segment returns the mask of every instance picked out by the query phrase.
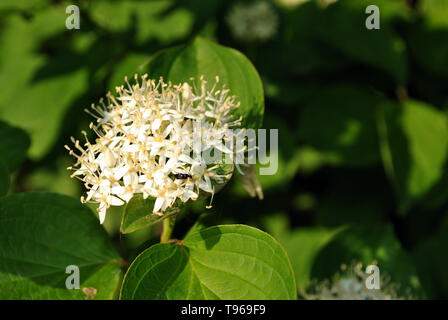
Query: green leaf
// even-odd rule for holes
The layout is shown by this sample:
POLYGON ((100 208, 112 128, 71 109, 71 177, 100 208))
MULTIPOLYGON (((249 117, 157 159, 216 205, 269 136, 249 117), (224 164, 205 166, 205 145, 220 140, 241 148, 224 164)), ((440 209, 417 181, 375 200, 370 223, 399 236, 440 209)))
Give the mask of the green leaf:
POLYGON ((187 10, 182 8, 174 7, 175 2, 171 0, 160 0, 144 1, 128 0, 117 2, 113 2, 106 0, 98 0, 90 4, 88 10, 91 15, 93 20, 101 26, 109 31, 116 32, 125 32, 131 28, 133 29, 133 35, 138 43, 142 43, 154 39, 163 43, 166 43, 181 39, 189 34, 194 22, 192 14, 187 10))
POLYGON ((447 272, 448 268, 448 257, 445 253, 448 245, 448 219, 445 219, 439 230, 433 235, 418 245, 412 252, 413 259, 423 286, 428 294, 429 299, 448 299, 448 276, 447 272))
POLYGON ((225 84, 230 90, 230 95, 236 95, 241 105, 234 113, 235 118, 243 116, 242 127, 253 128, 257 128, 261 126, 263 117, 264 107, 264 99, 262 83, 260 78, 256 70, 249 60, 241 53, 233 49, 219 45, 203 38, 197 37, 190 44, 176 47, 161 51, 155 55, 148 65, 148 73, 151 77, 156 79, 161 76, 167 81, 171 81, 175 83, 187 82, 192 76, 198 81, 202 74, 211 86, 215 81, 215 77, 219 76, 221 84, 225 84))
POLYGON ((418 63, 424 68, 433 74, 439 76, 444 77, 448 77, 448 46, 440 45, 442 43, 446 43, 446 39, 448 38, 448 28, 443 29, 441 28, 436 28, 423 24, 418 24, 414 25, 411 25, 406 31, 408 42, 409 51, 418 63))
POLYGON ((0 93, 0 117, 12 124, 24 129, 29 133, 31 138, 30 157, 36 159, 43 157, 53 145, 58 137, 64 115, 74 101, 87 86, 87 69, 81 67, 71 72, 60 73, 76 62, 60 59, 61 55, 57 56, 46 56, 40 53, 43 40, 50 38, 67 31, 64 21, 67 17, 64 10, 54 7, 50 7, 28 20, 18 15, 9 15, 5 22, 5 27, 1 30, 0 39, 0 86, 3 88, 0 93), (49 76, 45 73, 50 70, 57 70, 56 76, 49 76), (24 42, 20 39, 29 39, 24 42))
POLYGON ((121 292, 121 299, 264 299, 296 299, 296 290, 292 268, 284 250, 271 236, 257 229, 242 225, 221 225, 200 230, 189 235, 182 244, 174 243, 165 243, 156 245, 143 252, 132 264, 125 277, 121 292))
POLYGON ((9 175, 9 171, 7 167, 1 159, 0 161, 0 197, 1 197, 7 194, 9 187, 10 179, 9 175))
POLYGON ((60 76, 44 79, 39 81, 21 95, 13 105, 1 110, 1 116, 10 122, 23 128, 30 132, 31 138, 31 147, 29 151, 30 157, 36 159, 40 158, 46 154, 53 145, 57 138, 65 112, 67 111, 73 101, 84 89, 86 82, 86 77, 87 73, 83 69, 75 72, 64 74, 60 76))
POLYGON ((439 44, 445 43, 448 36, 448 2, 444 0, 422 0, 418 2, 418 9, 424 18, 405 28, 405 33, 407 37, 407 41, 410 51, 417 62, 432 73, 436 75, 444 77, 448 76, 448 46, 439 44))
POLYGON ((403 214, 414 204, 423 198, 443 176, 443 169, 447 158, 448 136, 448 124, 445 114, 431 106, 420 102, 409 100, 399 104, 385 104, 379 109, 378 118, 378 124, 383 162, 386 171, 396 190, 399 202, 399 212, 403 214))
POLYGON ((7 167, 11 171, 17 168, 19 164, 23 161, 26 155, 27 150, 30 144, 30 140, 27 134, 22 130, 18 128, 10 126, 9 124, 5 122, 0 120, 0 153, 2 156, 1 160, 7 167))
POLYGON ((3 0, 0 4, 0 11, 5 10, 15 10, 19 11, 23 10, 32 11, 39 9, 47 5, 49 1, 47 0, 23 0, 19 1, 11 0, 3 0))
POLYGON ((425 22, 432 27, 448 27, 448 2, 444 0, 420 0, 418 3, 418 8, 423 14, 425 18, 425 22))
POLYGON ((153 214, 155 199, 150 197, 143 199, 143 194, 137 194, 126 205, 122 219, 120 231, 123 233, 130 233, 143 228, 159 223, 165 219, 169 217, 178 213, 178 208, 171 208, 166 211, 163 216, 153 214))
POLYGON ((93 213, 77 200, 69 197, 50 193, 31 193, 14 194, 0 199, 0 262, 0 299, 85 299, 83 288, 95 288, 97 292, 94 298, 99 299, 112 299, 117 291, 121 275, 121 259, 113 247, 106 232, 98 222, 93 213), (71 275, 66 273, 66 268, 71 265, 79 266, 80 273, 80 290, 66 288, 66 278, 71 275))
POLYGON ((389 214, 394 200, 389 188, 384 187, 388 185, 388 181, 384 174, 384 169, 380 166, 361 170, 334 170, 330 175, 329 182, 326 184, 325 191, 319 198, 319 203, 316 221, 319 225, 334 227, 346 224, 374 224, 383 223, 389 221, 389 214))
POLYGON ((130 80, 135 73, 143 74, 143 68, 150 58, 150 56, 146 54, 136 53, 130 53, 125 57, 117 64, 114 67, 113 73, 109 81, 109 89, 111 92, 115 92, 115 87, 123 85, 126 75, 130 80))
POLYGON ((390 19, 401 15, 407 9, 404 3, 399 3, 398 1, 382 0, 347 0, 345 1, 339 1, 322 12, 317 26, 321 40, 339 50, 346 55, 351 58, 380 69, 393 77, 398 84, 405 84, 407 77, 407 59, 405 49, 405 43, 394 30, 390 19), (368 30, 365 26, 365 21, 369 15, 364 12, 368 5, 377 5, 380 10, 380 30, 368 30))
POLYGON ((379 98, 359 87, 346 85, 338 85, 322 89, 318 94, 314 96, 302 107, 298 123, 298 138, 319 151, 325 158, 327 163, 337 166, 344 166, 351 167, 371 165, 380 162, 380 156, 376 126, 375 113, 379 98))

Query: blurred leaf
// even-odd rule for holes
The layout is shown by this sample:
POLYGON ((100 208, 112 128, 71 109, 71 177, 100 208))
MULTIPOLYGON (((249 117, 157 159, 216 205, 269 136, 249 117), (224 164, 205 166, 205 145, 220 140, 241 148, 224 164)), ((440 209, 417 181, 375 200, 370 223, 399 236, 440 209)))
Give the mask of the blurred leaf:
POLYGON ((113 73, 109 81, 109 89, 111 92, 115 92, 114 87, 123 85, 125 77, 132 78, 136 72, 138 74, 143 74, 143 68, 150 58, 150 56, 145 54, 137 53, 130 53, 119 62, 114 68, 113 73))
POLYGON ((434 74, 445 77, 448 76, 448 46, 440 44, 445 44, 448 38, 448 2, 444 0, 420 0, 418 3, 418 8, 423 17, 423 21, 419 21, 407 27, 406 31, 406 35, 408 39, 408 46, 412 54, 418 62, 422 66, 434 74))
POLYGON ((317 24, 321 40, 339 50, 351 58, 378 68, 382 70, 394 78, 398 84, 405 84, 407 77, 407 59, 405 49, 405 43, 394 30, 390 19, 394 17, 402 15, 407 9, 404 1, 378 0, 346 0, 344 1, 338 1, 324 10, 317 24), (365 26, 365 22, 368 16, 365 12, 367 5, 377 5, 380 10, 380 30, 368 30, 365 26))
POLYGON ((75 72, 39 81, 18 96, 14 104, 4 106, 0 112, 1 116, 10 122, 19 126, 25 129, 30 133, 31 139, 31 147, 29 153, 30 157, 34 159, 38 159, 45 155, 53 145, 57 138, 61 126, 62 120, 67 110, 76 97, 86 88, 87 81, 86 80, 87 73, 83 69, 75 72))
POLYGON ((305 145, 298 149, 297 154, 297 161, 299 165, 298 171, 305 173, 311 173, 317 170, 323 166, 326 162, 325 155, 323 155, 312 147, 305 145))
POLYGON ((41 8, 49 4, 49 0, 22 0, 16 1, 18 0, 2 0, 0 3, 0 10, 35 10, 39 8, 41 8))
MULTIPOLYGON (((51 7, 33 16, 29 21, 17 15, 9 15, 5 27, 1 32, 0 39, 0 84, 3 89, 0 93, 0 116, 7 121, 24 129, 31 135, 30 157, 35 159, 40 158, 46 153, 55 141, 59 132, 63 116, 73 101, 86 87, 86 70, 80 70, 61 74, 57 76, 41 79, 36 76, 38 69, 52 63, 54 57, 47 57, 39 53, 41 41, 57 34, 65 32, 65 11, 60 8, 51 7)), ((59 60, 52 65, 54 69, 63 69, 67 62, 59 60)))
POLYGON ((13 195, 0 199, 0 259, 0 298, 5 299, 85 299, 85 295, 82 290, 68 290, 65 283, 70 274, 65 273, 67 266, 74 265, 78 266, 80 271, 80 288, 92 287, 98 290, 95 299, 110 299, 114 297, 119 284, 121 271, 119 263, 121 259, 114 249, 105 232, 93 214, 76 199, 49 193, 23 193, 13 195))
POLYGON ((268 231, 278 240, 285 249, 290 258, 296 279, 296 283, 299 290, 305 290, 311 279, 311 271, 316 257, 320 250, 332 240, 344 227, 331 229, 322 227, 307 227, 291 229, 289 227, 286 215, 276 214, 265 219, 265 223, 268 231))
POLYGON ((35 52, 39 39, 33 31, 33 24, 20 16, 12 15, 8 15, 5 19, 0 34, 0 86, 4 89, 0 91, 0 112, 12 101, 18 97, 17 92, 23 93, 28 81, 32 76, 34 71, 42 64, 43 57, 38 56, 35 52), (28 39, 28 41, 23 41, 23 39, 28 39))
POLYGON ((428 294, 430 299, 447 299, 448 295, 448 278, 447 274, 448 266, 448 257, 445 253, 448 245, 448 220, 446 218, 439 231, 416 247, 413 251, 413 259, 418 271, 423 286, 428 294))
POLYGON ((155 55, 148 65, 148 70, 151 77, 156 79, 161 76, 166 80, 175 83, 187 82, 192 76, 198 81, 202 74, 211 86, 215 81, 215 77, 219 76, 221 85, 226 83, 226 87, 230 89, 230 95, 236 95, 241 106, 235 110, 234 114, 235 118, 242 116, 242 127, 251 128, 257 128, 261 126, 263 117, 264 107, 264 101, 263 90, 261 80, 256 70, 248 59, 241 53, 233 49, 221 46, 203 38, 198 37, 188 45, 180 46, 161 51, 155 55))
POLYGON ((348 265, 361 262, 364 268, 368 265, 376 263, 380 270, 380 274, 385 275, 390 278, 390 282, 398 286, 397 291, 398 295, 405 297, 411 293, 419 296, 422 294, 419 280, 410 256, 405 252, 396 238, 393 229, 391 225, 355 225, 341 232, 319 252, 319 254, 314 261, 312 273, 313 278, 320 279, 326 279, 331 278, 334 274, 340 270, 342 264, 348 265))
POLYGON ((339 169, 332 172, 331 179, 326 185, 319 204, 317 219, 318 224, 330 227, 343 225, 351 223, 372 224, 377 224, 387 222, 389 218, 388 213, 394 209, 393 195, 391 197, 387 178, 384 173, 383 168, 379 167, 366 170, 367 169, 345 170, 339 169))
POLYGON ((70 175, 67 167, 73 163, 72 159, 67 157, 60 157, 54 161, 57 163, 52 163, 48 166, 40 166, 34 170, 28 175, 26 177, 25 186, 26 190, 39 190, 53 192, 75 197, 79 197, 80 187, 82 186, 77 179, 70 178, 70 175))
POLYGON ((0 120, 0 153, 2 156, 1 160, 7 167, 11 172, 18 167, 24 159, 26 155, 27 150, 30 144, 29 136, 22 130, 18 128, 10 126, 5 122, 0 120))
MULTIPOLYGON (((408 46, 411 53, 417 62, 426 69, 432 73, 439 76, 446 77, 448 76, 448 46, 440 44, 446 43, 448 36, 448 28, 443 29, 431 27, 420 23, 421 24, 410 25, 406 31, 406 35, 408 39, 408 46)), ((445 19, 448 20, 445 15, 445 19)))
MULTIPOLYGON (((275 192, 289 188, 289 183, 294 177, 300 165, 295 142, 295 136, 291 133, 292 129, 285 120, 271 111, 270 113, 265 115, 264 120, 263 128, 267 130, 266 153, 266 157, 258 159, 260 161, 255 164, 255 172, 262 187, 262 192, 275 192), (272 142, 269 136, 269 129, 278 130, 278 149, 271 148, 272 142), (274 174, 264 175, 260 175, 260 168, 266 168, 272 165, 272 162, 277 162, 277 170, 274 174), (269 164, 260 164, 260 162, 267 163, 269 164)), ((232 192, 241 197, 249 195, 244 189, 242 183, 235 183, 232 192)), ((242 178, 238 171, 235 169, 237 178, 242 178)))
MULTIPOLYGON (((347 66, 351 61, 338 52, 318 41, 319 31, 315 26, 320 24, 323 16, 323 10, 314 1, 308 1, 285 13, 285 30, 282 34, 283 41, 280 43, 285 46, 279 50, 279 44, 272 48, 272 54, 267 57, 271 60, 265 60, 263 64, 264 69, 270 66, 275 70, 285 61, 284 72, 291 72, 300 74, 327 71, 336 72, 347 66), (278 59, 275 64, 271 64, 272 59, 278 59)), ((302 89, 302 85, 289 91, 286 97, 289 95, 299 94, 302 89)), ((282 73, 279 78, 282 79, 282 73)), ((267 54, 263 51, 262 54, 267 54)))
POLYGON ((125 277, 121 292, 121 299, 255 299, 296 299, 296 291, 293 272, 287 256, 282 247, 269 235, 257 229, 242 225, 222 225, 200 230, 189 235, 181 244, 175 243, 164 243, 153 246, 141 254, 132 264, 125 277))
POLYGON ((9 189, 10 178, 9 175, 9 171, 7 167, 1 159, 0 162, 0 197, 6 195, 9 189))
POLYGON ((122 233, 130 233, 143 228, 156 224, 173 215, 177 213, 177 208, 168 209, 162 217, 153 213, 155 199, 148 197, 147 199, 143 199, 143 194, 137 194, 128 202, 125 208, 122 219, 120 229, 122 233))
POLYGON ((338 85, 324 88, 314 96, 302 107, 298 123, 298 137, 308 145, 312 146, 321 153, 329 164, 336 166, 356 167, 376 164, 380 160, 375 119, 375 110, 379 101, 377 97, 359 87, 346 85, 338 85))
POLYGON ((116 2, 112 2, 108 0, 97 0, 92 2, 88 10, 94 21, 98 23, 101 27, 113 32, 125 32, 131 30, 138 43, 144 42, 153 38, 165 43, 180 39, 188 35, 193 25, 193 18, 191 13, 183 8, 172 10, 173 1, 169 0, 162 0, 142 1, 128 0, 116 2))
POLYGON ((417 201, 427 194, 443 175, 443 169, 447 159, 448 135, 448 126, 447 119, 444 113, 432 107, 421 102, 409 100, 403 102, 399 105, 391 104, 386 104, 382 106, 378 115, 378 125, 380 136, 381 149, 384 167, 396 190, 399 203, 399 212, 403 214, 417 201))
POLYGON ((445 0, 420 0, 418 3, 418 8, 423 14, 426 22, 429 26, 434 27, 448 27, 448 2, 445 0))

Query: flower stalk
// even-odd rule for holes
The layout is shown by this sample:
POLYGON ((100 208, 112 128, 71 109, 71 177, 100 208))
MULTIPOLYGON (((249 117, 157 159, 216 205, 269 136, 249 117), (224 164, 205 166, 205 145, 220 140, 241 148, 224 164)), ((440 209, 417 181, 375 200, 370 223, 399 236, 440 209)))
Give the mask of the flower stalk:
POLYGON ((172 233, 174 228, 175 220, 176 216, 174 215, 175 216, 171 216, 163 220, 163 228, 160 240, 160 243, 168 243, 171 238, 172 233))

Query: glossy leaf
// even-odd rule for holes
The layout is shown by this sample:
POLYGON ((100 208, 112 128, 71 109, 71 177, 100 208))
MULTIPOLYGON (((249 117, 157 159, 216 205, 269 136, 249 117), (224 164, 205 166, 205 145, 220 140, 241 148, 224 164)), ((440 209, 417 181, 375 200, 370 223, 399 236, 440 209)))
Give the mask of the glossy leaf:
POLYGON ((130 233, 135 231, 158 223, 171 216, 176 214, 178 212, 177 208, 168 209, 163 216, 153 214, 153 210, 155 202, 155 198, 151 198, 143 199, 143 194, 137 194, 132 198, 126 206, 123 215, 121 225, 121 233, 130 233))
POLYGON ((0 274, 0 299, 86 299, 85 290, 96 290, 95 299, 110 299, 114 297, 121 277, 121 259, 113 247, 105 231, 99 224, 94 214, 77 200, 69 197, 50 193, 25 193, 8 196, 0 199, 0 274), (66 268, 72 265, 79 266, 80 276, 80 289, 66 289, 66 279, 72 273, 66 273, 66 268))
POLYGON ((234 49, 222 46, 203 38, 197 37, 190 44, 176 47, 161 51, 155 55, 148 65, 148 73, 151 77, 156 79, 161 76, 166 80, 176 83, 187 82, 193 76, 197 81, 203 74, 209 85, 212 85, 215 81, 215 77, 219 76, 221 84, 225 84, 230 90, 230 95, 236 95, 241 105, 234 113, 234 118, 243 117, 242 127, 257 128, 261 126, 263 117, 264 107, 264 100, 262 84, 259 76, 256 70, 248 59, 241 53, 234 49))
POLYGON ((294 277, 289 260, 283 248, 269 235, 257 229, 242 225, 223 225, 208 228, 189 234, 182 244, 176 243, 170 243, 158 244, 143 252, 132 264, 125 277, 121 292, 121 299, 296 299, 296 291, 294 277))

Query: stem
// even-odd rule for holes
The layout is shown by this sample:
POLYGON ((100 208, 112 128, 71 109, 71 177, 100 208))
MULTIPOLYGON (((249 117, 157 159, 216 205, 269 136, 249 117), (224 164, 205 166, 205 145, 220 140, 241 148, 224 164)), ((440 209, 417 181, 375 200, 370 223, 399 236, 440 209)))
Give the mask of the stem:
POLYGON ((169 241, 167 240, 170 240, 172 232, 173 232, 175 217, 176 216, 171 216, 163 220, 163 229, 160 240, 161 243, 165 243, 169 241))

